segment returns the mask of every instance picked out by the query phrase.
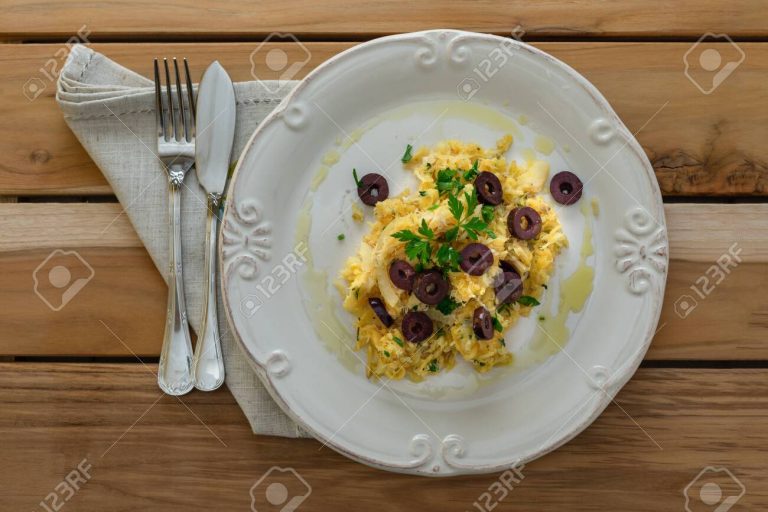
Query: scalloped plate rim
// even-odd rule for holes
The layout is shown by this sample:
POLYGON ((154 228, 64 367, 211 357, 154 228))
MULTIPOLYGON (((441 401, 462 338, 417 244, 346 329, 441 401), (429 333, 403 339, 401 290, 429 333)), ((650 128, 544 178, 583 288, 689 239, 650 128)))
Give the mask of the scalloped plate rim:
MULTIPOLYGON (((222 216, 222 229, 219 235, 218 252, 219 270, 223 304, 227 320, 238 346, 271 396, 285 414, 315 438, 348 458, 375 468, 400 473, 434 477, 446 477, 469 474, 481 474, 501 471, 525 464, 557 449, 581 433, 599 417, 626 383, 634 376, 649 348, 660 318, 667 276, 666 269, 651 300, 654 310, 642 343, 624 365, 617 369, 608 387, 598 400, 593 399, 590 414, 581 422, 569 425, 567 433, 524 454, 516 460, 508 463, 457 468, 449 473, 436 473, 415 469, 403 469, 349 450, 317 432, 306 420, 294 413, 277 390, 267 369, 254 356, 247 347, 232 317, 233 310, 226 292, 227 280, 223 267, 222 246, 223 227, 228 218, 230 203, 226 201, 222 216)), ((259 124, 244 146, 227 187, 227 197, 231 197, 231 191, 239 175, 245 154, 250 150, 258 136, 270 125, 278 120, 294 98, 318 75, 332 68, 336 63, 370 47, 386 44, 395 41, 427 36, 431 34, 451 34, 468 38, 503 41, 510 43, 549 61, 553 65, 563 68, 569 76, 591 96, 595 102, 614 123, 617 130, 624 136, 626 147, 631 150, 645 171, 645 177, 649 180, 654 210, 666 237, 667 230, 662 198, 652 166, 636 138, 626 126, 601 92, 587 79, 566 63, 539 49, 523 42, 495 35, 451 29, 431 29, 386 36, 358 44, 331 57, 309 72, 259 124)), ((669 254, 668 249, 664 259, 668 270, 669 254)), ((440 441, 440 448, 444 448, 444 439, 440 441)))

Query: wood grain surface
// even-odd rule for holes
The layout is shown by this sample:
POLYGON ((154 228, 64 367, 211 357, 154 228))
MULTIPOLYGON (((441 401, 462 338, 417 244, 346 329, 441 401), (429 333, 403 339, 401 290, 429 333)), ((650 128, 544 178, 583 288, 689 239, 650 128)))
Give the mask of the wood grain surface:
MULTIPOLYGON (((132 351, 141 355, 158 356, 162 337, 166 287, 117 203, 33 204, 0 204, 0 268, 7 269, 4 291, 0 298, 0 355, 130 355, 132 351), (94 278, 61 311, 53 311, 37 296, 33 277, 37 268, 56 249, 77 252, 94 270, 94 278)), ((664 307, 657 335, 648 354, 648 359, 768 360, 768 346, 765 335, 768 329, 768 247, 768 204, 719 205, 713 204, 668 204, 666 208, 670 245, 671 263, 664 307), (701 276, 713 276, 709 269, 732 247, 742 262, 715 286, 716 276, 711 278, 713 289, 703 300, 692 286, 704 294, 711 286, 701 284, 701 276), (686 296, 697 302, 690 311, 681 305, 686 296), (722 220, 738 219, 737 223, 722 220)), ((38 271, 40 285, 37 289, 54 301, 61 293, 47 284, 45 267, 38 271)), ((76 260, 69 260, 73 276, 83 265, 76 260)))
MULTIPOLYGON (((4 448, 0 495, 3 510, 39 510, 38 503, 85 458, 92 478, 71 498, 65 509, 81 511, 126 510, 249 510, 251 488, 271 467, 292 468, 311 486, 311 494, 299 510, 313 511, 350 510, 404 511, 408 510, 468 511, 499 475, 431 479, 386 473, 351 461, 314 441, 253 436, 231 395, 224 391, 191 394, 179 399, 162 395, 155 385, 154 367, 137 364, 0 364, 0 427, 4 448)), ((734 511, 762 510, 768 507, 768 489, 764 486, 768 463, 764 440, 768 425, 768 381, 763 370, 641 369, 594 424, 565 446, 523 468, 523 479, 495 510, 580 511, 604 510, 678 512, 684 510, 684 489, 706 466, 727 466, 747 489, 734 511)), ((734 489, 718 480, 726 494, 734 489)))
POLYGON ((149 510, 251 510, 251 488, 273 467, 295 469, 312 489, 298 510, 483 511, 481 496, 501 477, 497 474, 447 479, 416 478, 374 470, 347 459, 314 441, 255 436, 228 390, 172 398, 161 394, 156 385, 156 365, 143 366, 134 356, 158 357, 163 329, 166 288, 118 203, 110 203, 111 188, 67 127, 54 100, 55 85, 44 70, 60 69, 68 37, 85 33, 95 49, 146 76, 153 56, 187 56, 197 77, 214 58, 221 61, 236 81, 271 77, 259 53, 278 47, 295 59, 303 47, 282 42, 274 32, 295 34, 311 56, 296 79, 337 53, 378 35, 445 27, 510 35, 512 31, 575 68, 600 89, 644 148, 654 168, 666 205, 671 257, 665 302, 656 336, 643 366, 596 422, 567 445, 523 468, 523 480, 492 510, 583 511, 685 511, 685 488, 705 471, 691 491, 690 511, 707 510, 696 493, 705 481, 719 483, 725 498, 741 491, 732 479, 706 468, 728 468, 746 491, 731 511, 768 510, 768 293, 768 29, 765 0, 597 1, 448 0, 359 2, 334 0, 113 2, 2 0, 0 7, 0 280, 0 434, 3 466, 0 475, 0 511, 53 510, 47 496, 67 494, 65 480, 83 460, 91 475, 60 511, 149 510), (61 301, 43 263, 55 251, 69 252, 66 266, 74 273, 84 271, 74 252, 94 271, 92 279, 58 312, 44 303, 61 301), (718 87, 704 95, 714 76, 695 67, 703 49, 714 49, 728 62, 743 59, 718 87), (730 248, 743 260, 720 281, 713 266, 730 248), (720 35, 718 43, 693 46, 704 33, 728 34, 736 46, 720 35), (27 99, 24 86, 31 80, 45 88, 39 97, 27 99), (127 363, 103 364, 118 355, 127 363), (100 360, 78 364, 71 357, 100 360))
MULTIPOLYGON (((655 168, 662 192, 667 196, 711 195, 716 196, 751 195, 765 196, 768 192, 768 106, 765 84, 768 80, 768 45, 756 43, 739 43, 747 58, 711 95, 702 94, 686 76, 683 57, 692 45, 688 43, 539 43, 535 45, 566 62, 593 82, 609 100, 627 126, 637 137, 655 168)), ((0 165, 0 195, 64 195, 107 194, 111 192, 102 175, 68 129, 54 101, 54 84, 49 82, 41 96, 30 102, 23 96, 24 84, 31 78, 45 77, 40 70, 62 45, 0 45, 0 72, 5 78, 0 86, 0 115, 5 121, 0 126, 0 151, 5 157, 0 165)), ((151 57, 161 55, 187 56, 191 60, 193 73, 198 76, 210 61, 218 58, 236 80, 252 80, 250 55, 259 47, 257 43, 211 44, 96 44, 94 48, 137 72, 148 74, 151 57)), ((312 59, 298 74, 299 78, 329 57, 349 47, 353 43, 306 43, 312 59)), ((257 76, 271 78, 262 60, 254 58, 257 76)), ((297 45, 281 45, 293 59, 300 50, 297 45)))
POLYGON ((0 22, 0 35, 8 39, 34 40, 39 38, 68 37, 86 25, 93 39, 118 38, 170 38, 181 39, 243 37, 263 38, 276 31, 329 39, 336 37, 363 37, 436 28, 453 28, 507 34, 519 24, 529 35, 565 38, 592 37, 620 38, 633 37, 684 37, 696 39, 705 32, 725 32, 734 37, 758 37, 767 35, 768 28, 759 13, 764 12, 765 4, 759 0, 736 0, 729 2, 713 0, 682 0, 674 2, 627 0, 609 2, 546 0, 536 2, 480 0, 469 2, 457 0, 438 0, 416 4, 406 0, 385 0, 377 2, 359 2, 352 0, 326 0, 322 2, 307 0, 263 0, 256 4, 234 0, 211 0, 154 2, 98 3, 79 1, 53 0, 42 3, 31 0, 6 0, 0 22))

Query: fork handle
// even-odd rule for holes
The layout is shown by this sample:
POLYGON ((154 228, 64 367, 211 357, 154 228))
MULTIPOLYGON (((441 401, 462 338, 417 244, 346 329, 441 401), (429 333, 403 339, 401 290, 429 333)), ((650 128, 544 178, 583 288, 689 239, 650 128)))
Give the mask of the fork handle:
POLYGON ((193 388, 194 382, 192 374, 192 349, 185 304, 182 265, 180 188, 181 182, 171 169, 171 178, 169 186, 169 205, 172 227, 169 272, 167 312, 166 324, 158 372, 158 385, 167 395, 182 395, 187 393, 193 388))
POLYGON ((221 386, 224 381, 225 371, 221 348, 218 326, 216 283, 216 236, 218 224, 217 212, 219 203, 219 196, 211 193, 208 197, 207 229, 206 238, 205 281, 202 323, 196 345, 194 357, 194 369, 195 387, 202 391, 212 391, 221 386))

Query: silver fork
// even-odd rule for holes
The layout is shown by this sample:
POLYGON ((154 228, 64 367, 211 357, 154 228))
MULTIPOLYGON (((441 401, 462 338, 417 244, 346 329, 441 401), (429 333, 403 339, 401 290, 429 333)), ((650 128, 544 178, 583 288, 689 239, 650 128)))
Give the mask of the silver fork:
POLYGON ((186 106, 182 92, 178 63, 174 57, 175 84, 176 94, 172 93, 171 78, 167 59, 163 59, 167 100, 164 105, 158 60, 154 59, 154 70, 158 139, 158 154, 168 172, 169 186, 169 208, 171 223, 169 274, 166 324, 158 372, 158 385, 168 395, 184 395, 193 388, 194 382, 192 367, 193 354, 185 304, 182 265, 180 190, 186 173, 194 164, 195 150, 195 124, 194 120, 195 104, 188 64, 184 58, 185 76, 188 96, 186 106))

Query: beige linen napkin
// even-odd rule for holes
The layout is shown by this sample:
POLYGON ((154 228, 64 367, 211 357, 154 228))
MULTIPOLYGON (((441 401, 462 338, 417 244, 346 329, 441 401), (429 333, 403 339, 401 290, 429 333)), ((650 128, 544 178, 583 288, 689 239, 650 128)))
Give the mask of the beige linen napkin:
MULTIPOLYGON (((73 47, 60 75, 57 87, 57 100, 68 125, 105 176, 159 271, 167 280, 169 234, 167 177, 156 154, 156 142, 154 86, 152 81, 117 64, 106 57, 82 45, 73 47)), ((291 437, 307 437, 306 433, 285 415, 272 399, 249 365, 229 330, 224 312, 220 305, 219 314, 226 371, 226 384, 245 413, 255 433, 291 437)), ((205 196, 193 169, 187 174, 182 192, 182 224, 184 276, 189 322, 194 330, 199 326, 203 287, 204 245, 206 210, 205 196)), ((294 84, 284 86, 272 93, 268 83, 245 82, 235 84, 237 107, 237 120, 233 153, 235 159, 260 121, 277 105, 294 84)), ((147 70, 151 69, 151 56, 147 55, 147 70)))

